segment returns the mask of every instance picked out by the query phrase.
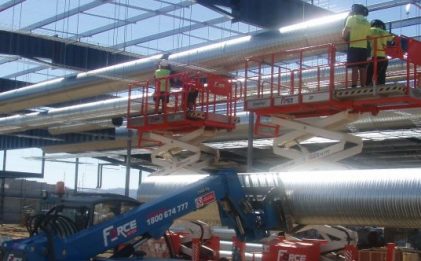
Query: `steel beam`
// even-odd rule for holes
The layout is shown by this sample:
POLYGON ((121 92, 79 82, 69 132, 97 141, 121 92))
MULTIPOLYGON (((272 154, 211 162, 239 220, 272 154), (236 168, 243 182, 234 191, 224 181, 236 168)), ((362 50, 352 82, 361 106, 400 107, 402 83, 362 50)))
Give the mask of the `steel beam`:
POLYGON ((4 77, 6 78, 0 78, 0 92, 2 92, 18 88, 25 86, 32 84, 28 82, 26 82, 20 81, 8 79, 4 79, 9 77, 4 77))
MULTIPOLYGON (((42 173, 23 172, 17 171, 0 171, 0 177, 2 180, 6 178, 43 178, 42 173)), ((1 203, 0 205, 1 207, 1 203)), ((1 217, 0 219, 1 221, 1 217)))
POLYGON ((21 3, 27 0, 10 0, 0 5, 0 12, 4 11, 21 3))
POLYGON ((126 19, 126 21, 118 21, 114 23, 109 24, 81 33, 76 36, 70 37, 70 39, 79 39, 85 37, 87 37, 107 31, 113 29, 115 29, 128 24, 130 23, 134 23, 151 18, 155 16, 159 13, 159 14, 163 14, 177 10, 181 8, 187 7, 195 3, 192 2, 194 1, 185 1, 173 6, 168 6, 155 10, 153 14, 152 12, 142 14, 126 19))
POLYGON ((157 15, 161 15, 177 19, 189 22, 189 23, 200 24, 204 24, 204 26, 209 26, 213 28, 225 31, 232 33, 238 34, 242 34, 241 32, 218 26, 213 25, 211 24, 207 24, 204 22, 180 16, 170 14, 166 13, 161 13, 158 11, 153 10, 151 9, 140 7, 135 6, 121 3, 116 3, 114 4, 118 5, 135 9, 147 12, 154 13, 157 15))
POLYGON ((370 12, 375 11, 386 9, 398 6, 407 5, 405 4, 414 3, 418 1, 412 0, 394 0, 392 1, 391 1, 375 4, 368 6, 367 7, 370 12))
POLYGON ((97 7, 106 3, 111 2, 111 0, 96 0, 94 1, 84 5, 79 6, 73 9, 65 11, 52 17, 47 18, 38 22, 27 26, 20 29, 20 31, 31 31, 33 30, 52 23, 69 17, 77 14, 91 9, 97 7))
POLYGON ((417 16, 419 17, 416 17, 400 20, 387 23, 387 28, 396 29, 411 26, 416 25, 420 25, 421 23, 421 16, 417 16))
POLYGON ((66 67, 76 68, 82 70, 90 70, 104 67, 110 65, 132 60, 139 57, 124 54, 108 50, 104 50, 91 45, 74 43, 54 37, 50 37, 35 35, 31 34, 0 30, 0 53, 13 55, 17 55, 31 59, 35 59, 42 58, 51 59, 53 65, 59 65, 66 67))
POLYGON ((222 17, 218 17, 220 18, 217 18, 198 23, 171 30, 166 31, 152 35, 136 39, 115 45, 114 48, 120 49, 129 46, 147 42, 167 37, 175 34, 180 33, 191 31, 212 25, 226 22, 230 20, 229 18, 222 17))

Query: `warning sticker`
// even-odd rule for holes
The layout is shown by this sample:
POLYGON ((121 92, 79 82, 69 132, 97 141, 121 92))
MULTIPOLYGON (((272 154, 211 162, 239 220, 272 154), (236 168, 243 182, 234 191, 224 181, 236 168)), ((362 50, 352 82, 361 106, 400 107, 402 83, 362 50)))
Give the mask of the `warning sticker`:
POLYGON ((201 208, 213 202, 215 202, 216 198, 215 193, 214 191, 211 191, 195 199, 196 208, 201 208))

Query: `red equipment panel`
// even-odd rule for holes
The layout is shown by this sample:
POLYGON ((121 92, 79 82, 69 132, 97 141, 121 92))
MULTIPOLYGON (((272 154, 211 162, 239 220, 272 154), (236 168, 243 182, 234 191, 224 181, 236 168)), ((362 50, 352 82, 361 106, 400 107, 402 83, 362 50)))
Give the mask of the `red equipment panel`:
POLYGON ((314 240, 292 241, 281 237, 274 240, 267 245, 264 250, 262 257, 262 261, 271 261, 275 260, 280 261, 310 261, 319 260, 320 256, 320 245, 327 243, 321 240, 314 240))

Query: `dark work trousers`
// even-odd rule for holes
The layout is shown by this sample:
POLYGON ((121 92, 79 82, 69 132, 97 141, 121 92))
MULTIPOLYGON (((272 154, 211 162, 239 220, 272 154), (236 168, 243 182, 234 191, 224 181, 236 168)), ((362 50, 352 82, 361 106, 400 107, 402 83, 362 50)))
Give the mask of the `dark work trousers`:
POLYGON ((196 100, 198 96, 198 91, 196 90, 190 90, 188 94, 187 101, 187 106, 189 111, 193 110, 196 103, 196 100))
POLYGON ((155 113, 158 113, 160 102, 161 100, 162 102, 162 112, 165 112, 166 106, 166 105, 169 101, 169 92, 158 92, 160 93, 155 93, 153 98, 155 102, 155 113))
MULTIPOLYGON (((384 57, 378 57, 377 60, 377 79, 376 84, 380 85, 384 85, 386 80, 386 72, 388 65, 388 60, 384 57)), ((370 62, 368 65, 367 72, 367 86, 372 85, 373 85, 372 79, 373 77, 374 71, 374 62, 370 62)))

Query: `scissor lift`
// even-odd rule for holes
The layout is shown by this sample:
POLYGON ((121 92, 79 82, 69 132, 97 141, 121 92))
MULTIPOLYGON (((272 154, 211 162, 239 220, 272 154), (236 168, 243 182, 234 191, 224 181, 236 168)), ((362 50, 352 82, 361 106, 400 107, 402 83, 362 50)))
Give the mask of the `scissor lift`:
POLYGON ((151 155, 152 163, 162 168, 153 174, 166 175, 182 168, 186 169, 193 168, 196 172, 210 163, 219 159, 219 152, 201 144, 204 140, 208 139, 222 130, 230 131, 235 128, 237 100, 242 92, 235 82, 225 76, 199 71, 189 71, 171 75, 167 77, 131 85, 129 89, 128 122, 126 127, 138 130, 138 146, 143 147, 151 147, 152 151, 151 155), (156 107, 157 95, 154 91, 155 86, 166 82, 169 89, 164 100, 169 102, 156 107), (188 104, 189 98, 197 96, 193 103, 188 104))
MULTIPOLYGON (((274 153, 291 160, 273 168, 273 170, 282 170, 298 168, 302 166, 309 167, 311 162, 317 166, 320 163, 332 163, 360 153, 362 149, 362 141, 359 137, 341 132, 346 124, 356 120, 361 113, 369 113, 376 115, 379 111, 388 110, 421 107, 421 97, 420 72, 417 67, 421 64, 420 57, 421 43, 413 39, 406 38, 395 38, 396 45, 388 49, 387 53, 395 59, 390 60, 388 71, 389 75, 387 84, 360 88, 350 88, 350 70, 344 60, 345 56, 336 50, 345 48, 339 45, 328 44, 280 52, 247 59, 245 67, 245 109, 257 114, 255 133, 265 136, 274 137, 273 146, 274 153), (313 137, 321 137, 330 140, 324 148, 314 151, 310 151, 301 144, 313 137), (399 44, 404 39, 409 48, 404 52, 399 44), (290 130, 286 134, 283 130, 290 130)), ((374 65, 375 69, 377 65, 376 59, 374 65)), ((373 79, 378 77, 374 74, 373 79)))

